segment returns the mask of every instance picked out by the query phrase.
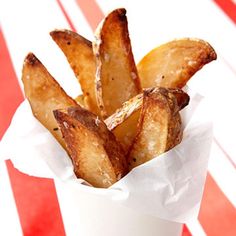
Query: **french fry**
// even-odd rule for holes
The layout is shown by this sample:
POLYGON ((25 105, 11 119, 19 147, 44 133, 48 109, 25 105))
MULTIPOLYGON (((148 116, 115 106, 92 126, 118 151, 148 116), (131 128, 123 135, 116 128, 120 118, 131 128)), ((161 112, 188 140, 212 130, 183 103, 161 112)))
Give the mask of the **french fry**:
POLYGON ((83 94, 85 103, 87 108, 95 114, 100 115, 100 111, 98 107, 97 102, 95 91, 95 76, 96 68, 95 59, 92 48, 92 43, 80 35, 76 33, 69 30, 55 30, 49 33, 52 38, 57 44, 64 53, 80 84, 83 94))
MULTIPOLYGON (((136 96, 123 104, 123 106, 115 112, 115 113, 105 120, 105 122, 109 130, 113 132, 119 142, 121 143, 125 153, 127 153, 132 143, 137 132, 137 126, 140 115, 140 111, 142 107, 143 101, 143 93, 136 96)), ((186 93, 179 89, 169 89, 165 91, 167 91, 175 96, 180 109, 184 108, 189 102, 189 97, 186 93)), ((161 88, 152 88, 144 90, 144 93, 159 93, 161 88)))
POLYGON ((182 138, 181 119, 179 112, 180 108, 177 101, 176 96, 167 89, 163 88, 159 88, 158 91, 156 88, 155 92, 148 90, 144 92, 143 103, 142 109, 140 114, 140 118, 138 124, 137 133, 129 151, 128 156, 128 162, 130 170, 139 165, 144 163, 165 152, 172 148, 181 142, 182 138))
POLYGON ((69 108, 66 110, 58 110, 54 111, 54 115, 58 123, 66 143, 68 151, 73 163, 75 174, 79 177, 84 179, 94 186, 97 187, 109 187, 122 177, 127 173, 127 164, 123 150, 120 144, 116 140, 114 135, 107 128, 104 122, 92 113, 78 106, 69 108))
POLYGON ((195 73, 199 70, 206 64, 217 58, 217 56, 214 50, 209 43, 199 39, 184 38, 186 39, 181 39, 172 41, 162 45, 152 50, 138 63, 137 67, 141 82, 142 87, 146 88, 158 86, 170 88, 182 88, 195 73))
POLYGON ((76 101, 69 97, 66 93, 60 86, 56 80, 52 77, 42 63, 38 60, 34 54, 30 53, 25 57, 22 73, 22 79, 24 86, 24 90, 26 97, 30 103, 33 115, 46 127, 65 149, 65 144, 60 131, 58 128, 58 125, 53 115, 53 110, 77 105, 76 101))
POLYGON ((96 57, 97 66, 96 77, 96 84, 97 100, 102 116, 104 119, 116 111, 124 102, 138 94, 141 90, 139 78, 133 56, 128 32, 128 28, 126 14, 126 9, 117 9, 107 15, 97 29, 95 37, 96 39, 93 45, 94 53, 96 57))

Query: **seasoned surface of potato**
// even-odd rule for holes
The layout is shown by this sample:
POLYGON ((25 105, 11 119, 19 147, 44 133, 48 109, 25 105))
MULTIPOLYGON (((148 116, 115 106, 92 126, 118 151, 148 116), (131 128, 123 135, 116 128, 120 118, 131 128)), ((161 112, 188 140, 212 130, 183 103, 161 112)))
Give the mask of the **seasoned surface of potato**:
POLYGON ((85 105, 86 103, 88 109, 94 113, 98 115, 100 114, 100 110, 98 109, 96 96, 95 91, 95 74, 96 70, 95 59, 92 48, 92 43, 88 40, 82 36, 76 33, 69 30, 53 30, 50 34, 53 39, 64 53, 80 84, 83 93, 84 99, 85 105))
POLYGON ((46 127, 65 149, 65 144, 60 131, 58 128, 58 125, 53 115, 53 110, 58 109, 64 108, 77 105, 77 103, 72 98, 68 96, 58 83, 49 73, 42 63, 38 60, 34 54, 30 53, 26 56, 24 63, 22 73, 22 80, 24 85, 24 89, 25 95, 29 102, 30 103, 33 115, 46 127))
POLYGON ((107 16, 101 23, 96 32, 96 39, 93 45, 97 63, 96 82, 97 100, 104 119, 113 113, 126 101, 138 94, 141 90, 139 78, 134 60, 128 31, 128 27, 125 9, 116 9, 107 16))
POLYGON ((69 108, 65 111, 59 110, 54 111, 54 115, 58 122, 66 143, 68 151, 72 159, 76 175, 84 179, 94 186, 99 187, 108 187, 124 176, 127 172, 127 162, 122 147, 116 140, 114 135, 107 128, 103 121, 99 119, 96 115, 78 106, 69 108))
POLYGON ((147 88, 156 86, 160 86, 168 88, 182 88, 195 73, 199 70, 206 64, 217 58, 216 54, 214 50, 209 43, 199 39, 184 38, 186 39, 181 39, 172 41, 162 45, 152 50, 138 63, 137 68, 140 76, 141 84, 143 88, 147 88))
MULTIPOLYGON (((107 126, 115 135, 118 141, 121 143, 125 153, 127 153, 132 143, 137 132, 137 128, 138 122, 140 115, 140 111, 142 107, 143 101, 143 92, 123 104, 121 108, 116 111, 115 113, 105 120, 107 126)), ((169 92, 174 94, 180 110, 181 109, 188 105, 189 97, 186 93, 179 89, 168 89, 169 92)), ((144 90, 144 93, 159 93, 160 88, 152 88, 144 90)))
POLYGON ((144 92, 143 104, 139 120, 138 122, 137 133, 128 153, 129 170, 167 151, 175 146, 181 142, 183 132, 181 126, 181 120, 179 112, 180 108, 174 93, 171 93, 168 89, 162 88, 152 90, 148 90, 144 92))

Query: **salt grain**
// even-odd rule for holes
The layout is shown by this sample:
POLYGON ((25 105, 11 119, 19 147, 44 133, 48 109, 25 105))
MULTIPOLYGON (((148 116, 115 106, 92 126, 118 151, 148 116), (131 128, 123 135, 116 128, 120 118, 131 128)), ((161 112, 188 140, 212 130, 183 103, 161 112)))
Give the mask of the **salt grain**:
POLYGON ((66 129, 70 128, 69 127, 68 123, 64 121, 63 124, 66 129))

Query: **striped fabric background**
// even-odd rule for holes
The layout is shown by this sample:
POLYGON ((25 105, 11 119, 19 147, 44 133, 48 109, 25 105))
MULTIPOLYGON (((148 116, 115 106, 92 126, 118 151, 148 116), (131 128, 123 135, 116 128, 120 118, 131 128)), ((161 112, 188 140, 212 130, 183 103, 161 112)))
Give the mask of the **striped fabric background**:
MULTIPOLYGON (((64 28, 71 29, 92 40, 94 31, 98 23, 107 12, 117 7, 125 7, 127 11, 130 33, 134 54, 137 62, 151 49, 158 45, 174 38, 189 37, 196 37, 204 39, 210 42, 218 53, 218 60, 207 66, 194 76, 189 85, 204 95, 209 100, 209 110, 212 114, 214 125, 214 137, 205 189, 200 212, 198 220, 189 223, 183 227, 183 235, 192 235, 196 236, 207 235, 224 235, 231 236, 236 235, 236 170, 236 150, 235 146, 236 120, 235 104, 236 98, 235 88, 236 80, 236 0, 230 0, 201 1, 187 0, 177 1, 173 0, 161 1, 133 1, 115 0, 111 1, 101 0, 55 0, 49 1, 11 0, 5 1, 1 0, 0 6, 0 138, 4 134, 17 107, 23 100, 22 85, 20 80, 22 64, 25 55, 30 51, 35 53, 59 82, 71 96, 77 96, 79 89, 77 82, 64 57, 57 47, 50 38, 48 33, 55 28, 64 28)), ((50 179, 31 177, 19 172, 12 166, 11 161, 0 161, 0 235, 23 235, 34 236, 41 235, 49 236, 56 235, 61 236, 70 234, 65 222, 68 218, 65 207, 59 193, 62 189, 50 179)), ((77 231, 73 235, 80 235, 78 228, 77 231)))

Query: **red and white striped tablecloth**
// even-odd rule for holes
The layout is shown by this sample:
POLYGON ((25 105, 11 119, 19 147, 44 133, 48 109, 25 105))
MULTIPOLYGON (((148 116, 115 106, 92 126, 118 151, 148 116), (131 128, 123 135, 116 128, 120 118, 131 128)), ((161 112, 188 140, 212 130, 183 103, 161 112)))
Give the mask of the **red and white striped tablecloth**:
MULTIPOLYGON (((236 235, 236 144, 235 140, 236 128, 236 112, 235 108, 236 94, 236 0, 199 1, 189 0, 175 1, 177 0, 155 1, 147 0, 143 1, 105 0, 54 0, 48 1, 16 0, 0 1, 0 139, 6 130, 17 107, 23 101, 22 84, 20 80, 23 59, 29 51, 34 52, 46 66, 53 75, 71 96, 77 96, 79 89, 77 82, 63 55, 50 38, 49 32, 56 28, 64 28, 71 29, 92 40, 94 31, 98 23, 107 12, 118 7, 126 7, 131 40, 136 61, 140 60, 149 50, 160 44, 176 38, 187 37, 195 37, 204 39, 210 42, 218 53, 218 60, 208 65, 195 75, 190 83, 191 87, 198 91, 208 99, 214 123, 214 139, 209 164, 208 174, 200 212, 198 219, 184 226, 183 235, 190 235, 231 236, 236 235)), ((62 200, 57 193, 61 190, 53 180, 31 177, 17 171, 9 160, 5 161, 0 160, 0 235, 26 235, 31 236, 40 235, 54 235, 61 236, 69 234, 68 229, 64 223, 67 214, 62 200)), ((74 234, 80 235, 78 228, 74 234)))

